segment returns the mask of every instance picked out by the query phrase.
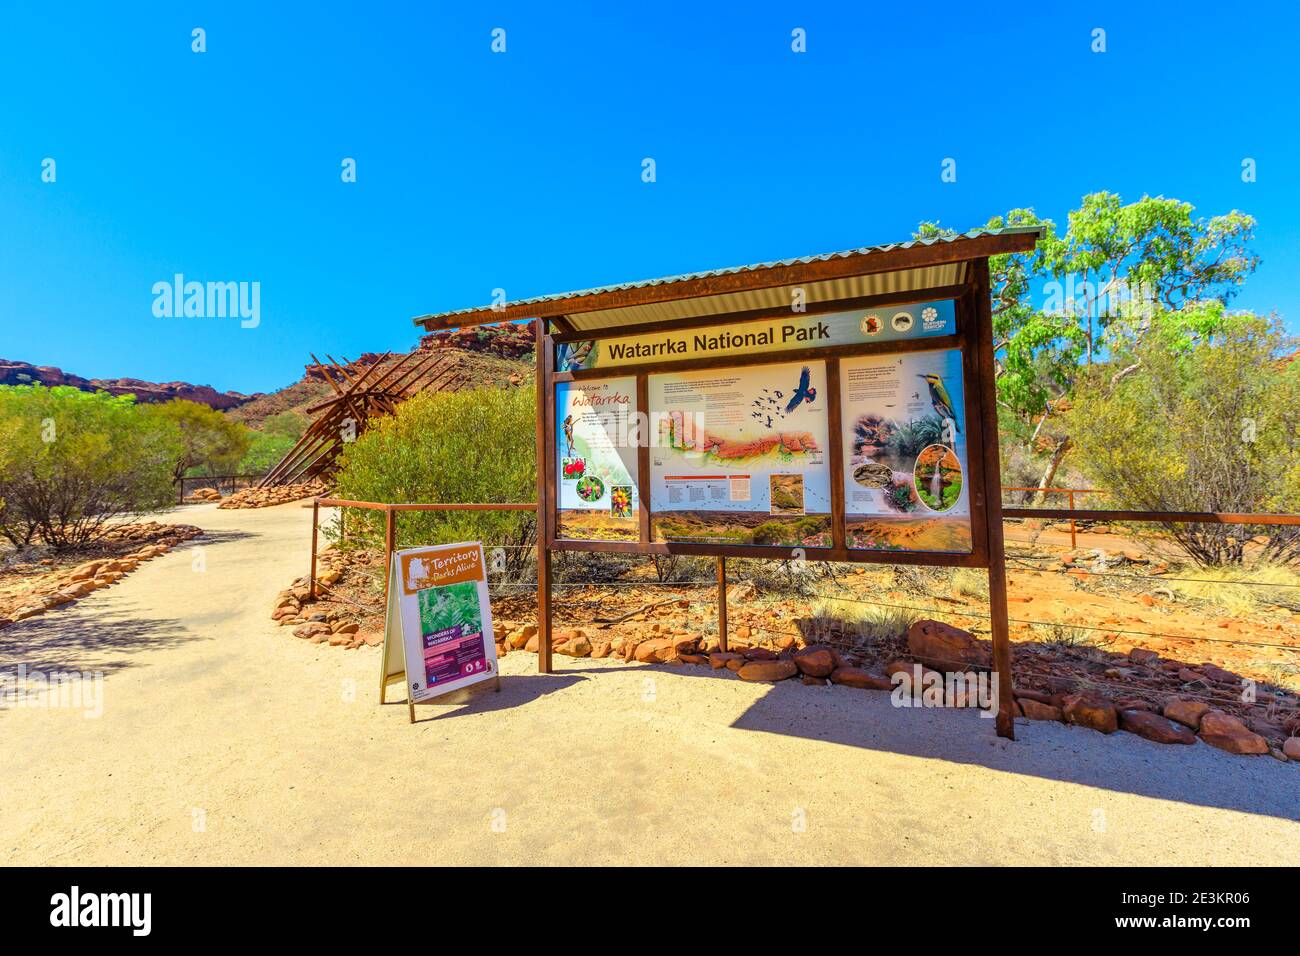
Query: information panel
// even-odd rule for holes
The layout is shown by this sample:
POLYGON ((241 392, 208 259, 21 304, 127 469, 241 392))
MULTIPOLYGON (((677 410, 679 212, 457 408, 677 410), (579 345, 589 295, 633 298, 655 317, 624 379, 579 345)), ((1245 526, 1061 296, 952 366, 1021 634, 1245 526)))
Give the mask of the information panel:
POLYGON ((639 536, 637 476, 636 379, 631 376, 580 383, 560 383, 555 386, 556 441, 557 537, 578 540, 638 541, 639 536))
POLYGON ((389 592, 381 679, 385 684, 390 676, 404 672, 410 701, 417 703, 476 683, 498 674, 491 610, 482 545, 478 541, 395 551, 389 574, 389 592))
POLYGON ((826 373, 824 361, 648 375, 652 538, 658 541, 821 547, 831 546, 826 373))
POLYGON ((712 326, 686 330, 674 330, 561 344, 557 348, 556 369, 566 371, 782 351, 797 349, 874 343, 948 335, 956 332, 954 301, 939 300, 918 303, 813 315, 793 312, 780 318, 712 326))
POLYGON ((840 367, 841 417, 843 429, 846 543, 853 550, 971 552, 973 541, 969 494, 961 352, 957 349, 841 359, 840 367))

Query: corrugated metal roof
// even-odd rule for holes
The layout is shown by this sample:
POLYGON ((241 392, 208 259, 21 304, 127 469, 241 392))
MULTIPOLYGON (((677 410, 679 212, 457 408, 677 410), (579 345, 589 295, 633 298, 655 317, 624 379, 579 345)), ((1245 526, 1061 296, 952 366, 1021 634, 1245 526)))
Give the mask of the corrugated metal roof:
POLYGON ((576 331, 590 331, 663 321, 790 307, 794 289, 801 289, 807 305, 841 300, 896 293, 902 293, 961 285, 965 280, 966 262, 957 262, 934 266, 837 278, 795 285, 771 287, 585 312, 576 312, 567 318, 576 331))
MULTIPOLYGON (((615 292, 627 291, 734 274, 871 255, 918 247, 952 243, 984 237, 1043 233, 1040 226, 1017 226, 998 229, 977 229, 955 235, 911 240, 815 255, 623 283, 509 301, 512 309, 615 292)), ((488 307, 477 306, 417 317, 415 324, 483 312, 488 307)))

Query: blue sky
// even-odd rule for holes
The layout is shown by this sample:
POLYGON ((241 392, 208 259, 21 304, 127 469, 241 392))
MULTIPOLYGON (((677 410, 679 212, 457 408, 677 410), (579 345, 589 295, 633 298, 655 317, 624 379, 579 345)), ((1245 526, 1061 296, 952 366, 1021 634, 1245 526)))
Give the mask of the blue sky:
POLYGON ((1146 192, 1191 201, 1204 216, 1239 208, 1257 216, 1261 266, 1235 305, 1282 314, 1300 328, 1300 199, 1293 44, 1300 21, 1293 5, 1184 3, 1162 12, 1137 3, 905 5, 749 3, 727 12, 706 4, 540 5, 317 4, 278 11, 263 3, 24 4, 0 2, 0 355, 90 376, 188 381, 247 392, 277 388, 297 378, 310 350, 340 356, 414 345, 413 315, 486 303, 497 286, 512 298, 904 239, 922 218, 966 229, 1005 209, 1028 205, 1062 223, 1084 193, 1107 188, 1132 201, 1146 192), (155 318, 151 288, 179 271, 189 279, 261 283, 261 325, 243 330, 236 319, 155 318), (958 182, 940 182, 942 158, 957 159, 958 182), (1107 30, 1107 53, 1090 52, 1092 28, 1107 30), (790 52, 793 28, 806 29, 808 53, 790 52), (342 158, 356 158, 357 183, 340 181, 342 158), (1240 181, 1245 156, 1258 161, 1258 182, 1240 181), (207 53, 191 52, 192 28, 206 29, 207 53), (506 29, 506 54, 489 50, 494 27, 506 29), (641 182, 642 158, 656 160, 657 183, 641 182), (56 159, 57 182, 40 181, 44 158, 56 159))

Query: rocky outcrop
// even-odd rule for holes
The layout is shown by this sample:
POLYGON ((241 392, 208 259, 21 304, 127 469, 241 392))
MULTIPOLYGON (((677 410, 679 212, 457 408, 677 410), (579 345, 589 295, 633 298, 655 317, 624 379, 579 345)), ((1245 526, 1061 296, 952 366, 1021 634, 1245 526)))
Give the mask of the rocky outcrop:
POLYGON ((230 391, 219 392, 209 386, 176 381, 164 383, 155 383, 132 378, 90 379, 71 374, 52 366, 35 366, 23 362, 0 359, 0 385, 42 385, 47 387, 68 386, 87 392, 103 391, 113 395, 134 394, 138 402, 151 403, 182 399, 202 404, 221 411, 236 407, 259 397, 230 391))
POLYGON ((447 348, 452 348, 489 354, 511 359, 519 359, 531 355, 534 349, 534 329, 532 320, 528 322, 482 326, 435 332, 421 338, 419 348, 426 351, 447 348))

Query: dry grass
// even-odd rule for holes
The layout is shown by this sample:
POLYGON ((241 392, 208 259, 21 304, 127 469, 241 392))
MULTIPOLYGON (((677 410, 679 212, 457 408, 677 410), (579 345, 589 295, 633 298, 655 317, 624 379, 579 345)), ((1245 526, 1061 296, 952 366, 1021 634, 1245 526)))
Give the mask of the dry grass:
POLYGON ((1165 584, 1176 595, 1188 600, 1203 602, 1220 609, 1235 617, 1248 617, 1300 602, 1300 572, 1294 567, 1260 564, 1242 568, 1189 568, 1179 572, 1165 584))

